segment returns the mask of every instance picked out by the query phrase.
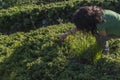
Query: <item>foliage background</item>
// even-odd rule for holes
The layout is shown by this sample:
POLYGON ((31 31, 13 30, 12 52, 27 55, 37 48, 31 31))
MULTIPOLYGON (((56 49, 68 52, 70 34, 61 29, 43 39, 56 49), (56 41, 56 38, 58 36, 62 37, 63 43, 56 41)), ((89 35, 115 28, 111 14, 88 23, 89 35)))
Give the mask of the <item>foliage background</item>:
POLYGON ((111 9, 119 13, 120 12, 119 8, 120 2, 119 4, 119 0, 111 0, 111 1, 104 0, 98 1, 100 0, 86 0, 80 1, 82 0, 56 1, 52 1, 51 4, 48 0, 36 4, 37 0, 33 0, 30 2, 27 0, 23 1, 23 0, 19 3, 18 0, 16 2, 13 0, 9 0, 7 3, 7 0, 1 0, 0 3, 2 6, 0 12, 0 67, 0 80, 120 80, 120 39, 115 39, 109 40, 110 46, 110 53, 105 55, 101 54, 101 50, 96 42, 95 38, 89 32, 89 34, 81 32, 78 32, 72 35, 67 37, 64 42, 59 41, 59 36, 75 26, 71 22, 71 17, 74 11, 81 6, 86 5, 92 5, 90 4, 98 5, 102 7, 107 9, 111 9), (46 27, 43 27, 42 20, 47 20, 47 22, 46 27))

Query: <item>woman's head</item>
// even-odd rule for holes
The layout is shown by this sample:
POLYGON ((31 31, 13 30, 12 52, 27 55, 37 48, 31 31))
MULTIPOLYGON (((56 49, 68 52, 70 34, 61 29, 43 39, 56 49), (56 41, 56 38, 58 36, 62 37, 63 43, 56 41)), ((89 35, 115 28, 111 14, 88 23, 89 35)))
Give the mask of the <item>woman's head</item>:
POLYGON ((103 20, 101 15, 103 14, 103 9, 99 7, 95 6, 83 6, 85 7, 81 7, 77 10, 76 11, 73 16, 73 22, 76 26, 77 28, 83 31, 90 32, 94 33, 96 29, 96 25, 105 21, 103 20))

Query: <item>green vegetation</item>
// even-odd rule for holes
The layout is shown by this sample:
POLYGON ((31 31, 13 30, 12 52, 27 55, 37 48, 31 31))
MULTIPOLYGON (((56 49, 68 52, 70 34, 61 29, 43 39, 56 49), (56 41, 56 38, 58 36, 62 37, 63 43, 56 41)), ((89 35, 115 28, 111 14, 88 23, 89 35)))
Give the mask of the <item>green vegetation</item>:
MULTIPOLYGON (((12 5, 12 1, 10 0, 10 5, 9 2, 7 6, 11 8, 4 7, 8 9, 1 9, 0 12, 0 67, 0 80, 120 80, 120 39, 116 39, 112 40, 109 41, 110 45, 110 53, 105 55, 102 54, 100 48, 96 42, 95 38, 89 33, 78 32, 74 34, 67 37, 64 41, 60 41, 59 36, 70 29, 74 27, 74 24, 71 23, 71 15, 72 17, 74 11, 81 6, 86 5, 94 4, 110 9, 120 12, 119 8, 120 2, 119 4, 119 0, 117 1, 112 0, 110 1, 104 0, 106 1, 90 0, 71 0, 60 2, 56 2, 44 5, 42 4, 37 5, 32 3, 24 3, 29 5, 18 5, 16 4, 17 2, 13 4, 14 7, 10 6, 11 3, 12 5), (43 27, 42 22, 43 19, 47 20, 47 27, 43 27), (4 34, 9 32, 9 35, 4 34)), ((47 3, 47 0, 43 1, 47 3)), ((34 1, 32 2, 36 1, 38 0, 32 0, 34 1)), ((38 1, 42 1, 44 0, 40 0, 38 1)), ((6 0, 1 0, 4 1, 6 0)), ((24 0, 27 1, 29 0, 24 0)))
POLYGON ((111 80, 115 79, 119 80, 120 79, 119 74, 120 76, 119 68, 120 70, 119 60, 120 58, 118 57, 120 53, 118 49, 120 48, 120 46, 115 44, 120 43, 118 39, 116 43, 111 40, 110 44, 114 46, 110 48, 113 49, 111 50, 116 49, 116 53, 108 55, 104 57, 101 56, 101 52, 98 48, 95 41, 94 37, 92 35, 88 34, 83 35, 83 33, 82 32, 78 32, 66 38, 64 42, 59 41, 59 36, 74 26, 73 24, 69 23, 66 24, 62 24, 58 25, 50 26, 46 28, 40 28, 36 30, 33 30, 27 33, 20 32, 13 34, 9 35, 9 36, 1 34, 0 39, 0 80, 41 80, 39 79, 46 80, 76 80, 80 79, 87 80, 111 80))
POLYGON ((67 3, 61 2, 57 3, 54 3, 48 4, 44 6, 45 5, 28 5, 16 7, 10 8, 6 10, 7 9, 4 9, 0 10, 0 27, 1 25, 0 31, 3 32, 10 32, 8 31, 12 32, 12 31, 14 32, 19 30, 19 31, 23 30, 26 31, 32 28, 33 29, 34 29, 39 26, 42 26, 42 20, 45 20, 43 19, 47 20, 47 25, 51 25, 57 23, 61 23, 61 20, 63 23, 63 18, 65 23, 66 19, 65 21, 66 18, 68 22, 68 16, 71 17, 69 16, 73 13, 69 14, 70 10, 69 12, 70 9, 68 9, 70 5, 74 3, 70 2, 72 3, 65 2, 67 3), (65 15, 70 14, 67 16, 65 15), (7 21, 9 22, 6 22, 7 21))
MULTIPOLYGON (((76 33, 81 35, 79 36, 77 35, 68 37, 65 41, 66 42, 62 42, 59 40, 59 36, 66 31, 73 27, 74 25, 70 23, 66 24, 63 24, 54 26, 50 26, 46 28, 41 28, 37 30, 33 31, 31 31, 28 33, 21 33, 19 32, 8 36, 4 35, 1 35, 0 44, 1 42, 0 50, 1 48, 0 65, 0 79, 2 80, 11 79, 15 78, 15 80, 19 80, 23 79, 26 80, 40 79, 42 78, 46 80, 48 79, 57 78, 61 71, 65 69, 65 68, 69 62, 69 60, 74 60, 74 58, 79 60, 81 55, 83 55, 82 53, 92 45, 95 43, 94 38, 85 36, 81 33, 76 33), (88 41, 85 39, 89 37, 89 42, 93 42, 92 44, 86 44, 88 41), (79 42, 83 41, 85 44, 84 44, 79 42), (26 76, 24 78, 24 75, 28 75, 26 76), (80 53, 79 51, 80 49, 80 53), (80 37, 81 36, 83 37, 80 37), (42 70, 39 70, 40 69, 42 70)), ((87 58, 85 59, 89 61, 92 57, 90 58, 91 57, 87 58)))
POLYGON ((6 8, 4 9, 15 6, 19 6, 31 4, 38 4, 36 5, 43 4, 47 4, 53 2, 64 1, 66 0, 0 0, 0 5, 1 3, 0 8, 1 9, 2 8, 6 8))
POLYGON ((95 4, 101 6, 105 8, 108 8, 114 10, 118 12, 120 12, 119 7, 119 2, 108 1, 102 2, 104 1, 90 1, 92 2, 88 1, 84 0, 85 1, 74 0, 74 1, 72 0, 68 0, 70 1, 57 2, 44 5, 44 4, 37 5, 33 4, 20 6, 16 6, 6 9, 1 9, 0 12, 0 32, 6 33, 10 33, 20 31, 29 31, 29 30, 38 28, 39 26, 43 26, 42 21, 44 20, 48 21, 46 23, 46 25, 52 25, 62 23, 71 22, 72 20, 71 18, 73 14, 73 12, 81 6, 86 5, 95 4))

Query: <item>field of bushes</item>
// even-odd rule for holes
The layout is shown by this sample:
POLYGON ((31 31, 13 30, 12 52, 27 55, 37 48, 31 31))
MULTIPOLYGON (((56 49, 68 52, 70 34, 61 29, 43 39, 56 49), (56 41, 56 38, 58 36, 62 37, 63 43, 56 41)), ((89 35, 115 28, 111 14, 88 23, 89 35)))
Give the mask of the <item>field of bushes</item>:
MULTIPOLYGON (((10 5, 6 3, 7 6, 3 5, 0 10, 0 80, 120 80, 120 39, 115 39, 109 40, 110 46, 110 52, 104 55, 103 56, 102 51, 96 42, 95 37, 90 34, 92 33, 89 33, 77 32, 72 35, 68 36, 64 41, 59 40, 59 36, 75 26, 71 21, 71 18, 74 11, 81 6, 86 5, 92 5, 90 4, 98 5, 104 8, 111 9, 119 13, 120 12, 119 8, 120 2, 116 0, 107 1, 107 0, 100 1, 94 0, 65 0, 67 1, 59 0, 51 0, 51 2, 46 0, 44 1, 42 0, 37 0, 40 1, 45 3, 34 4, 36 0, 33 0, 33 3, 28 2, 24 3, 24 1, 20 3, 15 3, 11 1, 10 5), (43 24, 43 20, 47 21, 45 22, 47 23, 43 24)), ((5 3, 5 0, 2 1, 5 3)))

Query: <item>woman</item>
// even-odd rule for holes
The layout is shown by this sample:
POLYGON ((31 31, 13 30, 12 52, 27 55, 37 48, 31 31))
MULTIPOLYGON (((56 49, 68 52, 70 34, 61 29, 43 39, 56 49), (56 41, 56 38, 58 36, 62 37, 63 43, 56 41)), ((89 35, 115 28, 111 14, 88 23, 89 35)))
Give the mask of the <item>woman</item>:
POLYGON ((75 32, 77 31, 81 31, 90 32, 95 36, 98 43, 103 47, 104 47, 104 50, 109 51, 109 47, 107 46, 109 46, 107 40, 111 39, 112 38, 118 38, 120 35, 120 14, 117 13, 111 10, 105 10, 97 6, 83 6, 85 7, 81 7, 77 10, 76 11, 73 16, 73 22, 76 26, 76 28, 74 28, 65 33, 60 36, 60 39, 63 40, 69 35, 70 35, 75 32))

